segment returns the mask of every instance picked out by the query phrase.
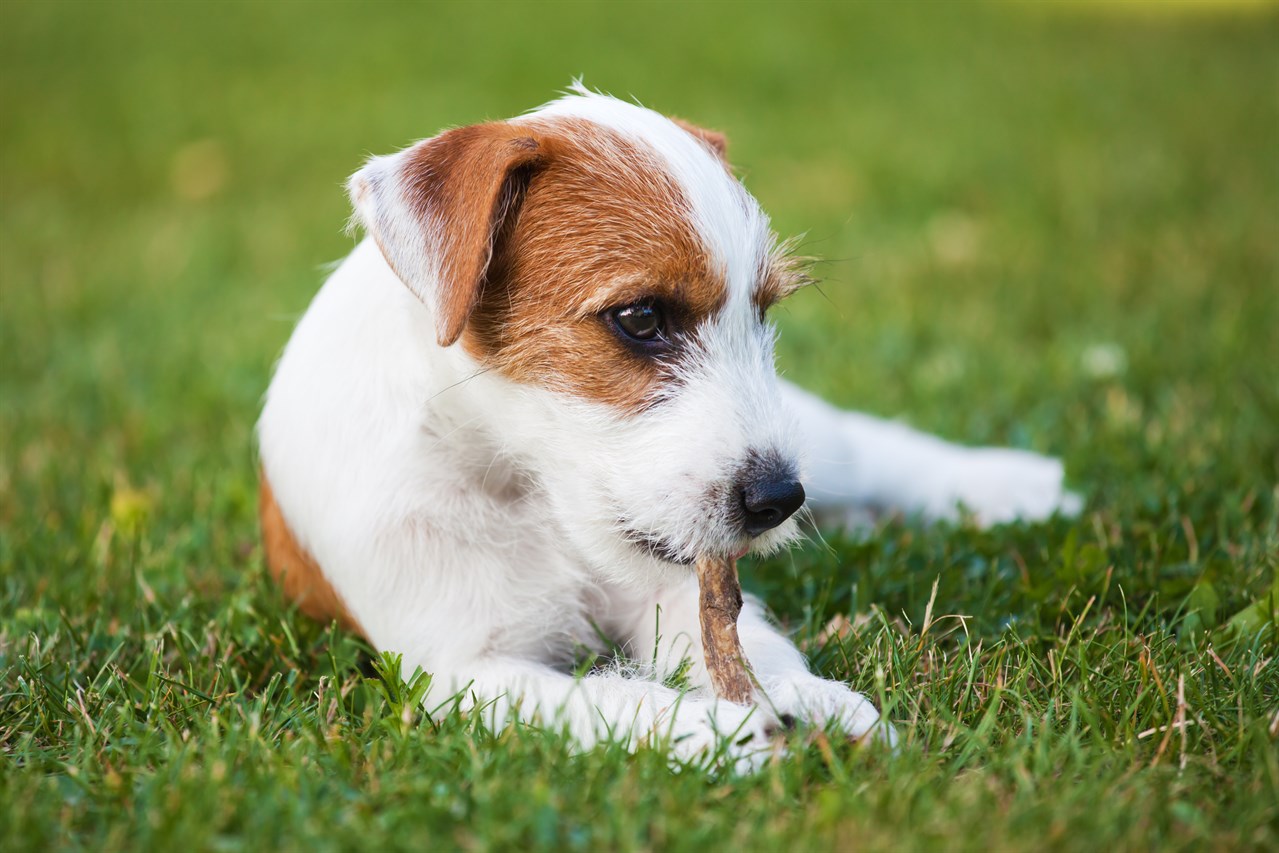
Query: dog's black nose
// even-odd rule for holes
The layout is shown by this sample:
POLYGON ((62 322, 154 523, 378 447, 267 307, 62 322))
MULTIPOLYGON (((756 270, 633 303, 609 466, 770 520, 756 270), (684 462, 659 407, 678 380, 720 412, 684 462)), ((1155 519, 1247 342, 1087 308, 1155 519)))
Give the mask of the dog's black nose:
POLYGON ((775 471, 767 471, 764 476, 758 476, 747 481, 740 494, 743 513, 743 525, 748 536, 756 536, 781 524, 803 505, 805 494, 802 484, 788 471, 778 476, 775 471))

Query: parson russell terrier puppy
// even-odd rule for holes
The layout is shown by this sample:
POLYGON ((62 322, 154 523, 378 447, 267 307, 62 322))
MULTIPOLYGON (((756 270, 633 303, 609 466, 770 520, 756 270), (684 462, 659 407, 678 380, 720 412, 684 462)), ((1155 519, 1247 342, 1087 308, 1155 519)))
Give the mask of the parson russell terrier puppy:
POLYGON ((962 448, 893 423, 839 410, 776 377, 769 308, 805 281, 756 202, 729 170, 722 136, 577 86, 571 94, 516 119, 453 129, 390 156, 372 158, 347 184, 358 222, 368 235, 325 283, 296 328, 275 371, 260 422, 262 521, 270 570, 304 612, 360 631, 377 649, 400 652, 406 673, 419 666, 433 674, 428 706, 456 697, 499 723, 516 719, 563 727, 582 748, 605 739, 658 745, 682 759, 725 748, 730 761, 752 763, 781 718, 894 740, 872 703, 843 684, 811 675, 801 654, 751 600, 742 611, 739 634, 760 686, 755 708, 714 700, 704 670, 692 560, 701 552, 732 556, 773 551, 798 537, 794 515, 803 504, 835 516, 866 505, 943 519, 967 507, 983 524, 1077 510, 1057 461, 1015 450, 962 448), (575 678, 570 665, 604 636, 620 644, 631 662, 575 678), (687 661, 687 691, 663 684, 687 661))

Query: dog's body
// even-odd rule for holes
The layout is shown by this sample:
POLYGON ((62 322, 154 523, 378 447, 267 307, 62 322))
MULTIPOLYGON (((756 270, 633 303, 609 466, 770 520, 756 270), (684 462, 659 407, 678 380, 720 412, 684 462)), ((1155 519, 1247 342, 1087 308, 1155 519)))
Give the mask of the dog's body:
POLYGON ((867 506, 948 518, 963 504, 986 522, 1038 517, 1074 507, 1057 462, 1019 451, 962 449, 896 424, 841 411, 776 378, 766 308, 800 283, 760 210, 723 162, 723 138, 629 104, 580 90, 518 120, 452 130, 391 157, 374 159, 350 181, 358 218, 371 233, 329 279, 299 324, 277 368, 260 424, 265 539, 271 569, 307 613, 341 621, 434 676, 429 702, 461 693, 500 721, 514 717, 564 725, 584 747, 606 737, 629 743, 660 739, 680 756, 697 756, 733 732, 732 758, 748 759, 782 715, 864 736, 879 722, 873 705, 846 687, 810 674, 799 652, 748 601, 739 630, 761 691, 756 709, 713 700, 702 663, 693 559, 703 552, 731 557, 777 548, 794 538, 801 454, 810 504, 834 515, 867 506), (605 636, 620 644, 634 665, 574 678, 569 665, 605 636), (662 684, 688 661, 686 694, 662 684))

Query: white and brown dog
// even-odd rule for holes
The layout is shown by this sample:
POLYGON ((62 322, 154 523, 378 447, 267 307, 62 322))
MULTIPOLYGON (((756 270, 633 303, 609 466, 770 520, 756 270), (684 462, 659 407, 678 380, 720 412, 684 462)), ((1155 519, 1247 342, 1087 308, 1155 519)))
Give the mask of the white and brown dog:
POLYGON ((722 136, 580 88, 519 119, 453 129, 390 156, 371 159, 348 183, 357 218, 369 235, 327 281, 296 328, 274 375, 259 426, 264 534, 270 569, 304 612, 358 629, 377 649, 400 652, 406 672, 420 667, 434 675, 428 703, 456 696, 500 722, 519 718, 564 727, 582 747, 606 738, 630 744, 656 743, 682 758, 726 748, 733 762, 750 762, 780 718, 893 739, 872 704, 847 686, 811 675, 800 652, 748 601, 740 620, 740 637, 760 684, 757 708, 714 701, 702 663, 693 558, 702 552, 733 556, 771 551, 797 538, 794 514, 805 502, 831 514, 866 505, 946 518, 966 507, 987 523, 1075 510, 1057 461, 1018 451, 961 448, 896 424, 841 411, 777 378, 768 308, 803 282, 760 208, 726 165, 722 136), (615 639, 631 661, 575 678, 570 664, 603 636, 615 639), (683 666, 692 689, 682 692, 663 683, 683 666))

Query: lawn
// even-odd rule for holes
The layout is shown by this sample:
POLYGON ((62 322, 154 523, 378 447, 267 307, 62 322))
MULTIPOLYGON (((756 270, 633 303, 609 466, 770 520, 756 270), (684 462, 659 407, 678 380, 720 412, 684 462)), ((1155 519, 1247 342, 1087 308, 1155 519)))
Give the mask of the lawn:
POLYGON ((1279 562, 1279 14, 1276 5, 948 4, 115 4, 7 1, 0 19, 0 849, 926 849, 1279 849, 1279 665, 1274 612, 1279 562), (962 442, 1011 444, 1061 456, 1088 505, 1078 518, 986 530, 887 519, 859 536, 826 531, 805 548, 742 569, 824 672, 875 696, 905 738, 893 757, 809 733, 793 734, 789 753, 749 779, 668 766, 660 754, 606 748, 576 756, 557 733, 521 728, 490 732, 459 713, 417 714, 399 678, 384 678, 361 640, 293 613, 265 578, 257 531, 253 423, 274 360, 329 264, 350 250, 341 182, 371 152, 387 152, 443 127, 514 114, 546 100, 580 73, 589 84, 727 132, 733 160, 784 236, 801 233, 823 281, 778 311, 784 373, 845 405, 898 417, 962 442))

